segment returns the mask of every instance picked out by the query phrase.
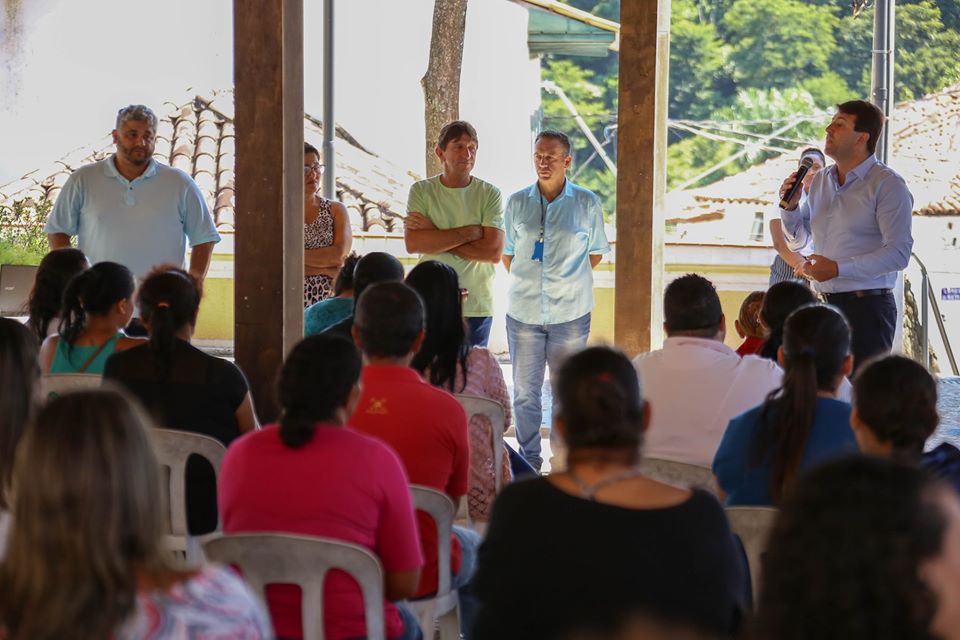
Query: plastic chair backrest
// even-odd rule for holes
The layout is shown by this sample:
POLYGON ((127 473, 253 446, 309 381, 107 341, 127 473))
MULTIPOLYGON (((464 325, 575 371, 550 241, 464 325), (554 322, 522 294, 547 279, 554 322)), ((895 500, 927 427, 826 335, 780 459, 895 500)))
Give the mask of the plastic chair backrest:
POLYGON ((238 567, 253 590, 266 605, 265 586, 271 584, 297 584, 302 590, 301 608, 304 640, 320 640, 324 638, 323 586, 326 575, 332 569, 341 570, 351 575, 359 585, 363 598, 368 640, 386 640, 383 605, 384 597, 384 571, 378 558, 368 550, 353 544, 325 538, 274 533, 244 533, 211 538, 202 546, 208 560, 238 567))
POLYGON ((417 485, 410 486, 414 510, 425 512, 434 520, 437 530, 438 550, 438 586, 437 595, 442 596, 451 591, 451 538, 455 513, 455 505, 449 496, 437 490, 428 487, 417 485))
POLYGON ((753 595, 755 604, 758 595, 762 576, 762 556, 767 547, 770 531, 778 512, 777 508, 767 507, 745 507, 726 507, 726 513, 732 531, 740 540, 747 555, 753 595))
POLYGON ((41 376, 40 385, 41 398, 46 402, 59 395, 73 391, 95 389, 100 388, 102 383, 102 376, 97 374, 70 373, 68 374, 45 374, 41 376))
POLYGON ((490 421, 492 434, 491 441, 494 465, 495 483, 495 489, 498 494, 502 483, 503 448, 503 434, 506 428, 506 414, 504 408, 500 403, 488 398, 467 394, 455 394, 456 398, 463 407, 467 415, 468 421, 475 416, 484 416, 490 421))
POLYGON ((707 490, 716 495, 716 488, 713 473, 710 468, 676 461, 654 458, 643 458, 640 464, 641 470, 650 477, 664 483, 683 488, 699 487, 707 490))
MULTIPOLYGON (((219 441, 211 437, 194 433, 172 429, 155 428, 151 432, 152 443, 160 465, 169 469, 168 484, 168 506, 170 529, 168 544, 173 551, 185 551, 188 562, 197 560, 195 549, 191 546, 187 529, 186 506, 186 467, 188 458, 192 455, 197 455, 207 460, 213 468, 216 478, 219 479, 220 468, 227 448, 219 441)), ((219 513, 216 531, 220 530, 219 513)))

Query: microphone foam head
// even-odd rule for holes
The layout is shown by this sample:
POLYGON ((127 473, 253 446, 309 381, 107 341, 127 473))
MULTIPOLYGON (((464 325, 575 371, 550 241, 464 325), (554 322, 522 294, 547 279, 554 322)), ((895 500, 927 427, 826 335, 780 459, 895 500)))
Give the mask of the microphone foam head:
POLYGON ((808 169, 812 168, 814 161, 811 157, 807 156, 802 158, 799 164, 800 167, 804 167, 808 169))

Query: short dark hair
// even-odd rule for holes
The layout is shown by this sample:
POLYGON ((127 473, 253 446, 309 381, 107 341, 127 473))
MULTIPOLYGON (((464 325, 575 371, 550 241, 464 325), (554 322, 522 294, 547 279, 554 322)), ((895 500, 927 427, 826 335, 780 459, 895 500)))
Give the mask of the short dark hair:
POLYGON ((883 113, 875 104, 862 100, 852 100, 837 105, 838 112, 855 116, 854 131, 868 133, 867 149, 869 153, 874 154, 885 120, 883 113))
POLYGON ((814 638, 842 638, 854 640, 906 640, 931 638, 930 626, 938 606, 936 596, 920 575, 920 566, 941 554, 949 521, 940 502, 950 489, 919 468, 894 461, 864 456, 854 456, 822 464, 803 477, 777 514, 763 562, 763 578, 751 638, 799 640, 814 638))
POLYGON ((402 265, 396 257, 384 252, 372 252, 365 255, 357 261, 353 274, 354 310, 361 295, 367 287, 380 282, 402 281, 404 277, 404 270, 402 265))
POLYGON ((402 282, 383 282, 369 286, 360 296, 355 312, 354 323, 358 330, 362 344, 361 349, 366 356, 399 358, 409 354, 418 335, 424 328, 425 314, 423 302, 417 292, 402 282))
POLYGON ((860 368, 853 382, 853 395, 854 405, 861 420, 880 442, 892 444, 894 456, 915 463, 920 460, 926 440, 933 434, 939 422, 937 410, 937 384, 933 377, 923 365, 901 355, 889 355, 870 361, 860 368))
POLYGON ((680 334, 697 335, 704 337, 712 337, 719 329, 724 316, 719 297, 713 284, 705 278, 696 274, 687 274, 672 281, 666 288, 664 295, 664 317, 668 335, 680 334))
POLYGON ((571 152, 571 143, 569 137, 563 132, 555 130, 546 129, 538 133, 535 139, 535 143, 536 143, 543 139, 549 139, 558 141, 563 145, 568 156, 571 152))
POLYGON ((439 133, 437 145, 443 151, 449 143, 458 139, 465 134, 469 136, 475 143, 479 144, 479 141, 476 129, 467 121, 457 120, 448 123, 442 127, 439 133))
POLYGON ((320 157, 320 153, 317 148, 308 142, 304 142, 304 155, 312 153, 320 157))

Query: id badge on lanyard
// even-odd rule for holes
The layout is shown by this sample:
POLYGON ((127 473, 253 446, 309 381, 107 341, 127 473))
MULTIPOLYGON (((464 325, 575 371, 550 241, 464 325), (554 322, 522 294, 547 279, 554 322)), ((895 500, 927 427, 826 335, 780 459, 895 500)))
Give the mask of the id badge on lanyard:
POLYGON ((535 243, 533 249, 532 260, 542 263, 544 258, 544 235, 545 227, 546 207, 543 201, 543 197, 538 184, 538 192, 540 197, 541 213, 541 221, 539 238, 535 243))

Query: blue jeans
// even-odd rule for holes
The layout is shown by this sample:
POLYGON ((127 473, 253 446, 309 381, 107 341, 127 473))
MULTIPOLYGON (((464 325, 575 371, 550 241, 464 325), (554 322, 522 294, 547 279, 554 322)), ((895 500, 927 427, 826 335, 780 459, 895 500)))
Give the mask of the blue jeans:
POLYGON ((486 316, 484 317, 467 317, 466 319, 469 331, 469 339, 471 347, 478 346, 485 348, 488 344, 489 336, 492 324, 492 316, 486 316))
POLYGON ((545 325, 525 324, 507 316, 506 320, 507 338, 513 369, 514 408, 517 436, 522 454, 537 471, 542 467, 540 429, 542 418, 542 390, 546 366, 550 367, 551 374, 556 372, 563 357, 569 352, 584 347, 590 330, 591 315, 587 314, 570 322, 545 325))
POLYGON ((416 617, 409 607, 402 602, 395 602, 397 609, 404 626, 403 634, 395 640, 423 640, 423 635, 416 617))
POLYGON ((478 548, 481 542, 481 537, 478 533, 471 529, 454 526, 453 531, 459 541, 461 549, 461 560, 459 573, 452 577, 451 587, 458 590, 459 608, 459 615, 461 634, 464 640, 470 640, 473 624, 478 606, 478 601, 472 587, 472 580, 476 571, 478 548))

